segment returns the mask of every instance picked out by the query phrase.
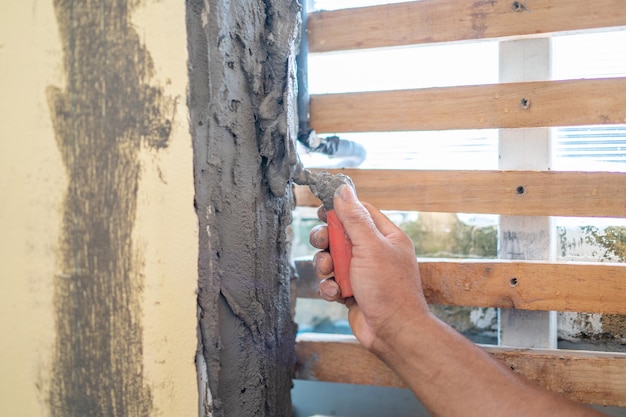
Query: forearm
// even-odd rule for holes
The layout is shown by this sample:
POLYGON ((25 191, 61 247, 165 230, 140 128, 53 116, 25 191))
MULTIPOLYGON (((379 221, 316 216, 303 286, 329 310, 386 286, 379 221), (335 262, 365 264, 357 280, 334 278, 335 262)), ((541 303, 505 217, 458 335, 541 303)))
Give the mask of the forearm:
POLYGON ((601 414, 543 389, 516 375, 484 351, 431 315, 418 321, 406 322, 404 328, 385 338, 375 348, 375 353, 402 378, 420 399, 424 405, 434 416, 458 417, 487 416, 567 416, 571 417, 592 416, 601 416, 601 414))

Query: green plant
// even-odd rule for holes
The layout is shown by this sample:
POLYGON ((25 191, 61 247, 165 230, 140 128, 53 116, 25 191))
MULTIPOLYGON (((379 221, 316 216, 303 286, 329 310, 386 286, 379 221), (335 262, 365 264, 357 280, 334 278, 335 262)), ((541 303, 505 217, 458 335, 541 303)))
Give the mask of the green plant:
POLYGON ((580 228, 585 235, 586 244, 587 243, 600 248, 604 252, 599 255, 602 260, 606 260, 622 262, 626 262, 626 227, 620 226, 609 226, 604 229, 601 229, 595 226, 581 226, 580 228))
POLYGON ((417 221, 400 223, 400 227, 407 233, 414 243, 416 254, 421 257, 482 258, 495 258, 497 254, 497 226, 478 227, 462 223, 455 214, 421 213, 417 221))

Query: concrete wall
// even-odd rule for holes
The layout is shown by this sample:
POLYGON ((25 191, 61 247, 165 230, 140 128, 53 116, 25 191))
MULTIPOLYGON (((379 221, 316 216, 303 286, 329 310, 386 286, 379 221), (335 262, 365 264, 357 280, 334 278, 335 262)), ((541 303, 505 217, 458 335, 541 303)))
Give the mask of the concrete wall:
MULTIPOLYGON (((0 3, 0 221, 0 416, 74 415, 79 413, 67 387, 58 388, 59 372, 65 372, 68 364, 77 368, 70 378, 81 392, 79 372, 93 373, 103 366, 114 386, 97 388, 115 400, 100 400, 104 415, 192 416, 198 414, 194 358, 196 347, 197 218, 193 206, 192 152, 186 104, 187 56, 184 1, 104 2, 127 9, 127 20, 115 10, 99 11, 99 2, 81 2, 94 9, 81 12, 126 26, 115 29, 137 39, 134 46, 145 53, 143 64, 152 61, 152 74, 143 67, 137 84, 166 98, 167 110, 162 116, 172 127, 159 137, 167 142, 166 148, 150 140, 154 133, 149 130, 116 133, 115 126, 103 126, 103 138, 118 147, 100 156, 122 155, 119 150, 125 143, 134 146, 125 163, 100 172, 97 158, 80 170, 90 157, 77 151, 64 156, 68 148, 91 146, 59 132, 59 119, 86 121, 75 113, 63 114, 51 98, 57 91, 70 97, 70 103, 78 103, 71 83, 83 75, 70 72, 90 52, 86 48, 73 62, 67 53, 67 42, 77 42, 69 36, 79 25, 61 27, 68 16, 79 16, 80 10, 71 10, 70 2, 6 0, 0 3), (103 326, 124 326, 130 322, 132 332, 139 335, 136 340, 102 340, 91 349, 75 340, 59 340, 64 324, 83 325, 82 342, 91 340, 84 330, 89 317, 82 322, 67 320, 67 308, 86 308, 82 305, 68 304, 68 294, 78 303, 87 291, 62 293, 63 283, 100 282, 110 286, 94 293, 102 298, 85 300, 97 305, 100 299, 113 310, 95 308, 90 311, 103 326), (76 240, 95 232, 88 227, 104 227, 107 238, 113 241, 126 234, 130 243, 107 257, 108 267, 130 264, 126 275, 114 273, 108 282, 99 265, 99 246, 87 246, 83 254, 76 248, 76 240), (110 213, 99 223, 86 226, 70 216, 69 204, 73 201, 91 210, 94 218, 110 213), (68 346, 108 355, 63 359, 58 350, 68 346), (76 191, 80 179, 95 174, 109 181, 95 180, 91 191, 99 196, 88 196, 89 187, 76 191), (84 275, 69 268, 71 255, 85 256, 88 261, 84 275), (132 393, 131 383, 137 383, 144 403, 138 408, 123 399, 132 393), (136 368, 131 370, 110 358, 117 350, 123 362, 126 353, 136 368), (114 206, 108 213, 104 208, 111 197, 125 208, 121 218, 114 206), (74 237, 66 230, 73 220, 79 222, 74 237), (124 299, 134 307, 121 316, 117 312, 126 310, 124 299), (117 187, 126 180, 131 187, 117 187)), ((110 56, 112 66, 139 62, 136 57, 110 56)), ((111 90, 124 81, 110 82, 107 99, 114 103, 117 95, 130 94, 111 90)), ((132 113, 132 108, 125 109, 122 101, 119 118, 132 113)), ((108 123, 120 125, 120 121, 107 114, 108 123)), ((82 29, 99 33, 97 24, 82 29)), ((116 73, 96 70, 114 78, 116 73)))

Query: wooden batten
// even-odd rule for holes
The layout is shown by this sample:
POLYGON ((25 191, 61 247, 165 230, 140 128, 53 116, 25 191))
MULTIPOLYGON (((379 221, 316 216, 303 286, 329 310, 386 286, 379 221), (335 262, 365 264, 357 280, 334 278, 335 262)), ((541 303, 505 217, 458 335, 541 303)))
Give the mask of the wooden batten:
POLYGON ((571 1, 567 0, 530 0, 518 2, 507 0, 484 1, 446 0, 424 0, 412 2, 334 11, 324 11, 313 13, 309 16, 309 47, 311 52, 325 52, 343 50, 398 46, 417 44, 535 35, 558 32, 611 27, 626 25, 626 10, 620 0, 571 1))
POLYGON ((550 127, 602 124, 622 124, 626 122, 626 78, 571 80, 527 82, 389 91, 312 95, 310 103, 311 125, 318 133, 403 131, 508 128, 550 127))
MULTIPOLYGON (((579 402, 612 406, 626 406, 626 354, 622 353, 530 349, 519 349, 481 346, 486 350, 516 372, 549 389, 579 402)), ((296 379, 395 387, 405 387, 404 383, 390 369, 358 343, 353 337, 332 335, 307 334, 299 336, 296 346, 297 364, 296 379)))
MULTIPOLYGON (((429 304, 484 307, 513 308, 527 310, 561 311, 595 313, 626 314, 626 303, 623 298, 626 293, 626 264, 599 264, 487 261, 433 259, 420 259, 420 273, 426 298, 429 304)), ((295 262, 299 277, 296 283, 297 296, 304 298, 319 298, 318 286, 319 278, 314 270, 310 259, 300 259, 295 262)))
MULTIPOLYGON (((508 215, 548 216, 613 217, 626 217, 626 173, 590 172, 520 171, 460 171, 416 170, 370 170, 346 169, 329 171, 334 173, 341 172, 351 177, 355 184, 360 198, 383 210, 401 210, 408 211, 486 213, 508 215)), ((308 187, 296 187, 296 201, 299 206, 320 206, 320 201, 313 196, 308 187)))

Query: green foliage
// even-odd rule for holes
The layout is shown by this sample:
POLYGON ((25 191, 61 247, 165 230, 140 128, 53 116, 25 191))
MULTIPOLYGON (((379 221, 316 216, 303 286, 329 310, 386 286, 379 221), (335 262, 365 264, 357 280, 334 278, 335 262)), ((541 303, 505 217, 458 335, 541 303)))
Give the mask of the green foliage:
POLYGON ((613 261, 626 262, 626 227, 620 226, 609 226, 604 229, 600 229, 594 226, 582 226, 581 229, 585 235, 586 244, 587 243, 600 248, 604 252, 599 255, 602 260, 608 260, 613 261))
POLYGON ((457 220, 453 228, 454 233, 453 238, 454 244, 452 249, 453 253, 475 257, 486 258, 495 258, 497 255, 497 226, 478 227, 465 224, 457 220))
POLYGON ((495 258, 497 254, 497 226, 480 227, 468 225, 461 222, 455 214, 422 213, 416 221, 401 223, 400 226, 414 242, 416 255, 423 257, 440 257, 463 258, 473 257, 478 258, 495 258))

